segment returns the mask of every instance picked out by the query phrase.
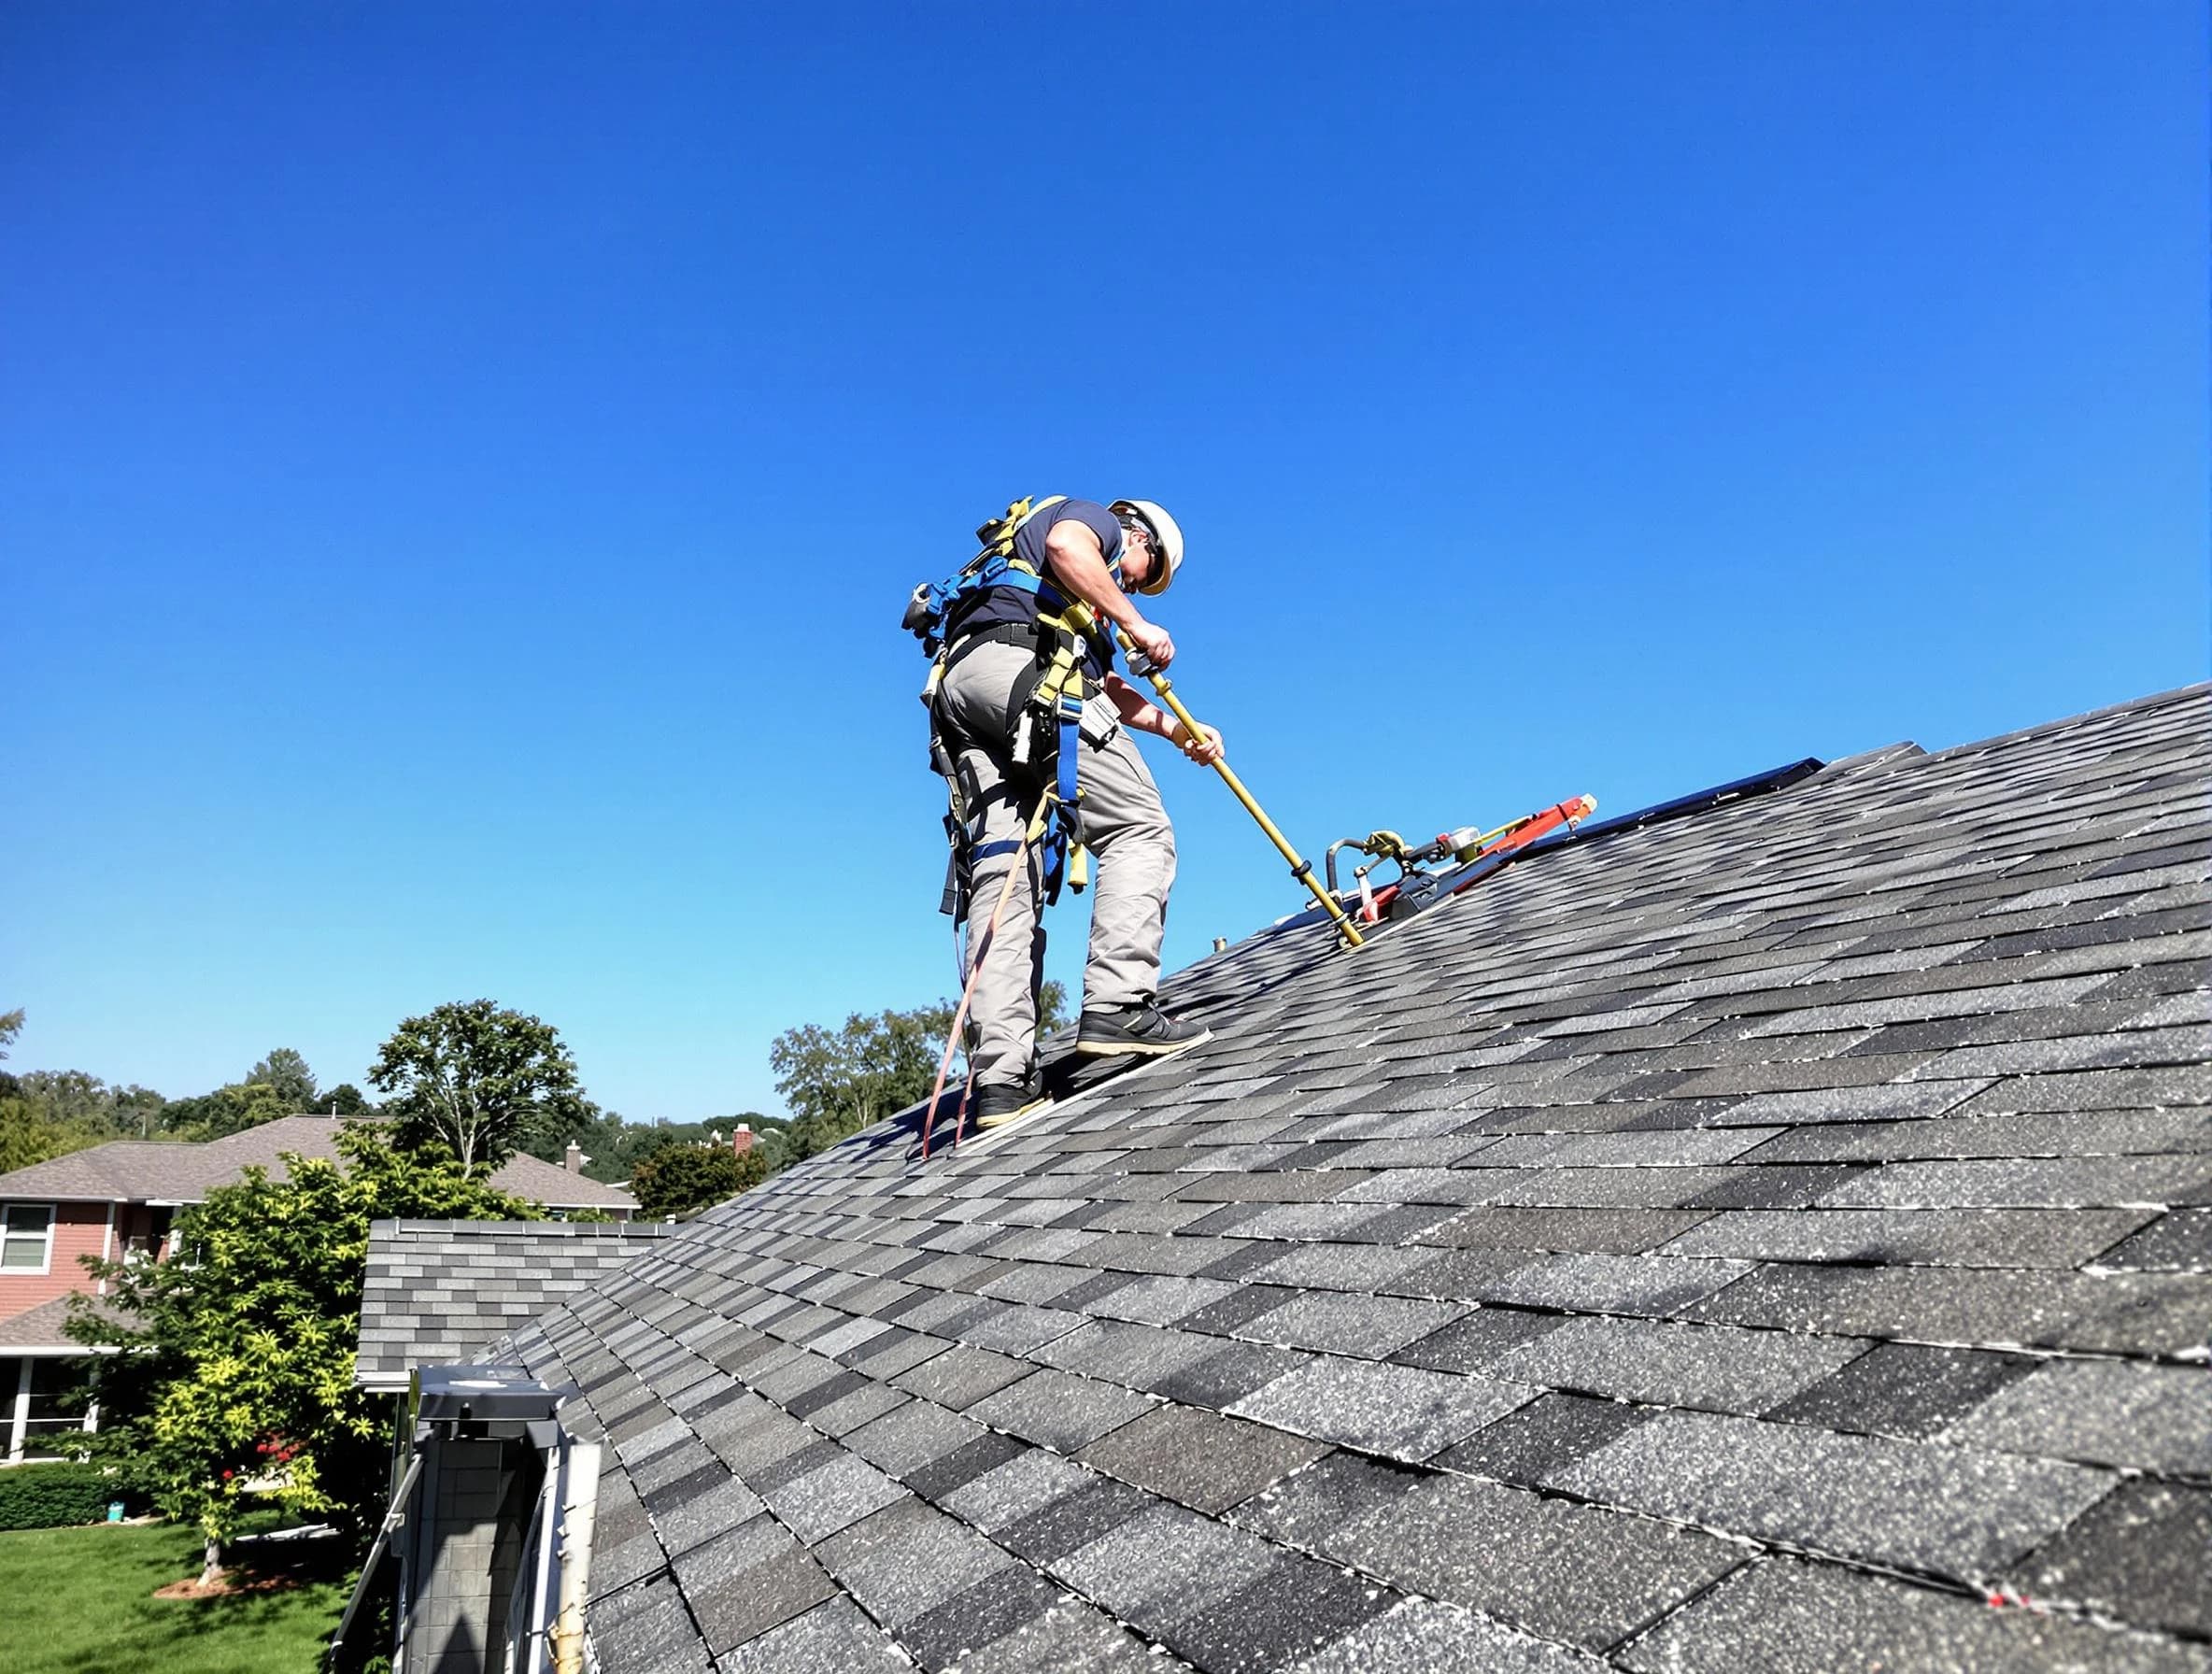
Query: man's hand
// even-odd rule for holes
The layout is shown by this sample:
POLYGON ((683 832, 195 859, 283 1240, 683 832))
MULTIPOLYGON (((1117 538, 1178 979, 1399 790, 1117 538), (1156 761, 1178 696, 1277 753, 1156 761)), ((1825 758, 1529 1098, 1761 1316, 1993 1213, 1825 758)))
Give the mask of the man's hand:
POLYGON ((1171 637, 1166 629, 1141 618, 1135 622, 1125 627, 1123 631, 1133 646, 1156 669, 1166 669, 1172 660, 1175 649, 1171 637))
POLYGON ((1178 719, 1173 722, 1169 737, 1193 762, 1205 766, 1212 765, 1223 758, 1225 746, 1222 735, 1217 729, 1201 723, 1196 736, 1178 719))

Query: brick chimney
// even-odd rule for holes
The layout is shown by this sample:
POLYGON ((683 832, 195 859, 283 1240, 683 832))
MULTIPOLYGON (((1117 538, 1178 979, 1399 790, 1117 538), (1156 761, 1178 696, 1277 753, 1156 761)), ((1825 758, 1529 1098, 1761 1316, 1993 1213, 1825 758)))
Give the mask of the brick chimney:
POLYGON ((577 1142, 572 1139, 567 1145, 564 1156, 564 1162, 567 1172, 580 1176, 584 1164, 590 1159, 583 1154, 577 1142))
POLYGON ((740 1123, 735 1128, 731 1138, 732 1153, 741 1156, 750 1150, 754 1142, 755 1136, 748 1124, 740 1123))

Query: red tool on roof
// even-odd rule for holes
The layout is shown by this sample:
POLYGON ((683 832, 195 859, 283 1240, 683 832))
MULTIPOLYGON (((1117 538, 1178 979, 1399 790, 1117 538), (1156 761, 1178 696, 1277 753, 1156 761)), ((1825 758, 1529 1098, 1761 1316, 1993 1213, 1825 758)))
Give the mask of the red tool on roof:
POLYGON ((1459 866, 1503 858, 1563 827, 1573 828, 1595 810, 1597 799, 1586 794, 1518 818, 1485 832, 1469 826, 1441 834, 1426 844, 1410 846, 1395 830, 1376 830, 1364 839, 1344 839, 1331 844, 1325 858, 1330 893, 1341 894, 1337 876, 1337 854, 1347 846, 1373 858, 1353 872, 1360 919, 1369 924, 1418 911, 1449 894, 1450 874, 1425 870, 1446 859, 1459 866), (1399 878, 1377 889, 1368 875, 1384 859, 1399 867, 1399 878))

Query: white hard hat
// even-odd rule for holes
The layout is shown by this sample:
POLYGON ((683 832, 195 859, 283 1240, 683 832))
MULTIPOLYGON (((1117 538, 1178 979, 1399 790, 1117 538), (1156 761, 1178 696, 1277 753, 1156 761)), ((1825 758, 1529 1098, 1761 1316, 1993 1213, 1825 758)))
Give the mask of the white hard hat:
POLYGON ((1170 515, 1157 503, 1142 500, 1116 500, 1109 509, 1115 517, 1133 516, 1141 521, 1153 535, 1156 553, 1164 560, 1152 579, 1137 590, 1148 596, 1163 593, 1171 584, 1184 555, 1184 540, 1179 526, 1170 515))

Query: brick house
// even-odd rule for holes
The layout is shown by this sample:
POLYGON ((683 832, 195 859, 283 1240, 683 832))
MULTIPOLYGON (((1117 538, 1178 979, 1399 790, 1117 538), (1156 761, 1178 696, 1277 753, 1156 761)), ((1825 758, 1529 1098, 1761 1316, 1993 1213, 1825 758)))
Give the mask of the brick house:
MULTIPOLYGON (((65 1362, 86 1353, 64 1332, 71 1293, 98 1290, 81 1257, 161 1259, 172 1250, 175 1215, 215 1186, 238 1182, 247 1167, 259 1164, 281 1178, 280 1153, 336 1160, 339 1119, 304 1114, 280 1119, 206 1143, 119 1141, 0 1175, 0 1457, 12 1464, 50 1450, 56 1434, 93 1427, 94 1415, 64 1414, 56 1403, 69 1381, 65 1362)), ((491 1176, 497 1188, 561 1214, 591 1209, 627 1222, 636 1207, 629 1193, 584 1177, 574 1146, 566 1168, 518 1155, 491 1176)))

